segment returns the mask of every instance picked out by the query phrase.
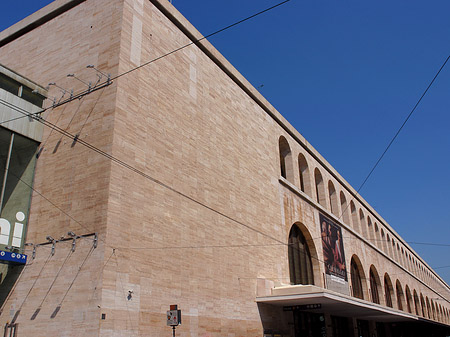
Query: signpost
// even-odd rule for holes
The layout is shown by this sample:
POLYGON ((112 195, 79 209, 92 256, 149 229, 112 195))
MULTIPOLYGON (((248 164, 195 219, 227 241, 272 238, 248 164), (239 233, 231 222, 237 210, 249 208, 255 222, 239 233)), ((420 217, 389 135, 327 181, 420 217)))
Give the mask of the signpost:
POLYGON ((173 332, 173 337, 175 337, 175 332, 176 326, 177 326, 181 324, 181 310, 178 310, 177 305, 170 305, 170 309, 171 310, 167 311, 167 326, 172 326, 173 332))

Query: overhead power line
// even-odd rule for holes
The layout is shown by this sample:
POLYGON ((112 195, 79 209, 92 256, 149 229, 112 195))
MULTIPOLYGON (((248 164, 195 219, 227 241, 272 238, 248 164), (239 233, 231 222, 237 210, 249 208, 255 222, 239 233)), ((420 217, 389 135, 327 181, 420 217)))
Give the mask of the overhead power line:
POLYGON ((254 14, 236 22, 213 32, 203 37, 193 41, 167 53, 160 56, 144 63, 136 67, 122 73, 111 78, 111 80, 114 80, 135 71, 152 63, 166 57, 194 44, 196 44, 201 41, 225 31, 242 23, 274 9, 290 1, 291 0, 286 0, 277 4, 254 14))
MULTIPOLYGON (((288 246, 288 244, 254 228, 214 209, 171 187, 150 176, 136 168, 109 154, 89 143, 77 137, 77 142, 102 155, 114 162, 142 176, 147 179, 149 179, 186 198, 221 215, 226 218, 258 233, 278 242, 280 244, 288 246)), ((174 53, 202 40, 217 34, 252 18, 268 11, 290 1, 291 0, 287 0, 228 26, 174 50, 159 57, 149 61, 139 66, 129 70, 110 79, 112 80, 121 77, 174 53)), ((450 55, 423 94, 400 128, 363 183, 358 190, 357 193, 359 192, 376 167, 390 147, 412 114, 447 62, 450 57, 450 55)), ((47 126, 67 137, 74 139, 76 136, 60 128, 56 125, 38 118, 37 119, 42 123, 47 126)), ((73 100, 69 100, 59 103, 58 106, 68 103, 73 100)), ((91 93, 84 93, 83 96, 85 96, 91 93)), ((30 115, 27 111, 25 117, 30 115)), ((184 247, 188 249, 193 247, 184 247)), ((318 259, 316 259, 320 262, 324 262, 318 259)))
POLYGON ((439 69, 423 93, 410 112, 407 117, 404 121, 379 158, 359 188, 358 188, 357 192, 359 195, 359 192, 363 187, 385 155, 400 133, 420 103, 443 69, 447 63, 450 58, 450 55, 449 55, 439 69))
MULTIPOLYGON (((129 164, 109 154, 89 143, 79 138, 78 137, 77 142, 107 158, 119 165, 136 173, 149 180, 209 210, 237 224, 278 243, 271 246, 292 246, 290 244, 274 237, 262 231, 234 218, 183 193, 151 176, 129 164)), ((39 122, 69 138, 74 139, 76 136, 48 121, 38 118, 39 122)), ((194 247, 190 246, 180 247, 156 247, 152 249, 174 249, 213 248, 227 248, 226 246, 220 246, 204 246, 194 247)), ((229 245, 228 248, 234 248, 249 246, 257 247, 258 246, 269 246, 271 245, 229 245)), ((127 247, 114 247, 106 243, 106 241, 102 240, 105 244, 114 250, 127 250, 127 247)), ((14 107, 15 110, 23 114, 29 114, 25 110, 19 107, 14 107)), ((320 263, 325 263, 325 261, 320 259, 319 257, 311 256, 311 259, 313 259, 320 263)), ((84 228, 86 227, 65 212, 64 213, 84 228)), ((429 287, 424 281, 413 275, 420 282, 429 287)), ((351 277, 350 270, 345 270, 347 277, 351 277)), ((406 273, 411 274, 406 270, 401 274, 406 273)), ((63 211, 53 203, 51 204, 63 211)), ((0 104, 3 104, 2 100, 0 98, 0 104)), ((128 250, 134 250, 131 246, 128 250)), ((135 249, 140 249, 137 246, 135 249)), ((47 197, 46 200, 50 201, 47 197)), ((40 192, 39 194, 43 196, 40 192)))
POLYGON ((388 151, 412 115, 437 78, 443 69, 446 65, 450 58, 450 54, 443 63, 433 78, 412 109, 406 118, 393 137, 385 149, 372 168, 360 186, 357 190, 355 195, 353 195, 350 201, 347 205, 343 211, 342 209, 340 214, 339 219, 342 219, 344 212, 349 208, 350 204, 356 197, 364 186, 388 151))

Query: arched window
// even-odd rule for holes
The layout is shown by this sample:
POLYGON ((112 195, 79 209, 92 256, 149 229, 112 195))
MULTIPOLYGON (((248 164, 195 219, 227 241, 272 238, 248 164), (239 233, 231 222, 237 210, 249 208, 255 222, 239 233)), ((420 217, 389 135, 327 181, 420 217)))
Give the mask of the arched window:
POLYGON ((400 262, 404 267, 405 265, 405 256, 404 251, 402 246, 401 248, 401 254, 400 262))
POLYGON ((367 229, 365 219, 364 213, 361 208, 359 211, 360 220, 361 232, 363 236, 363 237, 367 238, 367 229))
POLYGON ((328 182, 328 187, 330 203, 330 209, 333 214, 337 216, 339 216, 338 203, 336 191, 333 183, 331 181, 328 182))
POLYGON ((281 176, 288 180, 288 181, 292 182, 294 181, 293 176, 293 168, 292 161, 291 150, 287 141, 282 135, 279 139, 279 148, 280 164, 281 176))
POLYGON ((303 154, 300 153, 298 157, 299 170, 300 182, 300 189, 304 192, 310 196, 311 196, 311 191, 310 174, 307 161, 303 154))
POLYGON ((380 234, 379 228, 377 223, 375 222, 373 227, 374 227, 375 236, 375 240, 376 246, 380 248, 380 249, 382 248, 380 234))
POLYGON ((414 301, 415 313, 416 315, 420 315, 420 303, 416 290, 413 291, 414 301))
POLYGON ((290 273, 290 279, 292 284, 314 284, 313 269, 311 260, 311 256, 307 242, 303 234, 298 226, 295 223, 290 230, 289 239, 289 245, 288 250, 290 273))
POLYGON ((378 289, 379 285, 379 278, 377 273, 376 272, 375 267, 371 266, 369 274, 370 278, 370 288, 372 300, 373 303, 380 304, 379 293, 378 289))
POLYGON ((428 297, 426 297, 426 301, 427 313, 428 318, 430 319, 432 318, 431 315, 431 310, 430 303, 428 297))
POLYGON ((425 317, 426 317, 426 310, 427 310, 423 295, 421 292, 420 297, 420 299, 422 311, 422 316, 425 317))
POLYGON ((394 257, 392 255, 392 247, 390 237, 388 233, 386 235, 387 252, 387 253, 390 257, 394 257))
POLYGON ((349 213, 347 202, 346 198, 343 192, 341 190, 340 195, 340 199, 342 216, 344 223, 349 224, 350 224, 349 213))
POLYGON ((396 286, 397 306, 399 310, 404 310, 404 304, 403 306, 404 300, 404 296, 402 288, 400 283, 397 279, 396 286))
POLYGON ((412 313, 412 296, 410 290, 408 286, 406 286, 405 289, 406 297, 407 311, 410 313, 412 313))
POLYGON ((361 277, 360 271, 358 266, 354 259, 355 258, 352 258, 351 263, 351 271, 352 291, 352 295, 357 298, 364 299, 364 295, 361 277))
POLYGON ((314 172, 315 183, 316 195, 316 199, 318 203, 324 206, 326 206, 325 190, 322 176, 318 168, 316 168, 314 172))
POLYGON ((392 239, 392 248, 393 252, 392 256, 394 260, 397 260, 397 253, 395 241, 396 240, 392 239))
POLYGON ((384 279, 385 298, 386 306, 393 308, 392 295, 392 291, 393 289, 391 281, 388 275, 389 274, 385 274, 384 279))
POLYGON ((381 236, 382 248, 385 253, 387 253, 386 239, 384 230, 385 229, 381 228, 381 236))
POLYGON ((373 229, 372 222, 369 216, 367 216, 367 222, 368 232, 368 236, 372 243, 376 245, 378 244, 374 237, 374 233, 373 229))
POLYGON ((353 225, 353 229, 357 232, 359 231, 359 221, 355 205, 352 200, 350 203, 351 213, 353 225))

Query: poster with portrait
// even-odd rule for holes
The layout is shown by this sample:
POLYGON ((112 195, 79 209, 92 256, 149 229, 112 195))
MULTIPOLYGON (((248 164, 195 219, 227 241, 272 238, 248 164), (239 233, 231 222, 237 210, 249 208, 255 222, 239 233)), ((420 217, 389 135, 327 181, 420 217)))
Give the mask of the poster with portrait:
POLYGON ((345 262, 345 258, 342 234, 341 228, 326 217, 320 213, 321 240, 322 239, 323 252, 325 269, 326 274, 339 278, 343 280, 347 281, 347 274, 345 262))

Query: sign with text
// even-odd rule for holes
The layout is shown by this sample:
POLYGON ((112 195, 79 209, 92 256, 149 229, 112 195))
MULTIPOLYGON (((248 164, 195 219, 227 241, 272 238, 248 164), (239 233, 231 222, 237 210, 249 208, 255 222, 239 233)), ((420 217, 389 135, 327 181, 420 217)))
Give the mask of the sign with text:
POLYGON ((306 310, 321 309, 322 307, 320 303, 316 303, 318 304, 297 305, 291 306, 285 306, 283 307, 283 311, 287 311, 302 310, 306 310))
POLYGON ((12 252, 4 251, 0 251, 0 263, 9 263, 26 264, 27 259, 27 255, 23 254, 16 253, 12 252))

